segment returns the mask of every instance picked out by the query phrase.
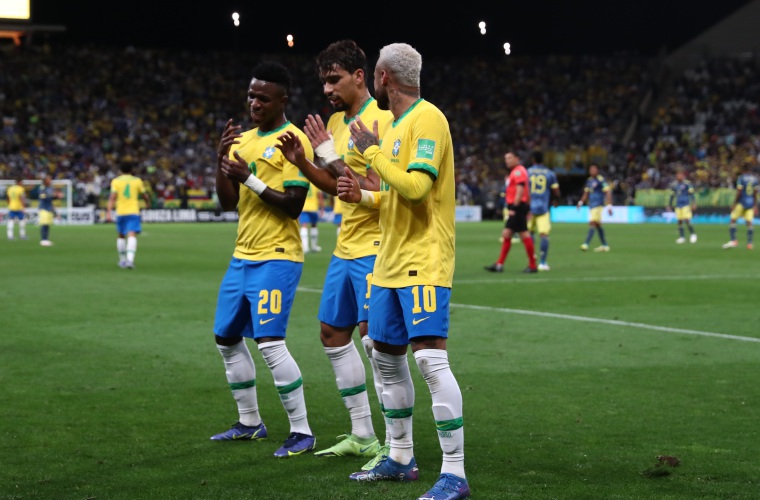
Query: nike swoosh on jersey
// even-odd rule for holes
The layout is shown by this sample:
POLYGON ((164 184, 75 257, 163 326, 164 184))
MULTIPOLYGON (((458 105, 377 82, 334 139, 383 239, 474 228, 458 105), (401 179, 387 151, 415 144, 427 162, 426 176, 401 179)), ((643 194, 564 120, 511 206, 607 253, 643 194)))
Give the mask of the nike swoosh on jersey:
POLYGON ((426 317, 418 319, 413 319, 412 323, 414 324, 412 325, 416 325, 430 318, 429 316, 427 317, 426 317))
POLYGON ((264 320, 265 319, 260 319, 259 324, 262 325, 263 325, 270 322, 274 320, 276 318, 271 318, 264 320))

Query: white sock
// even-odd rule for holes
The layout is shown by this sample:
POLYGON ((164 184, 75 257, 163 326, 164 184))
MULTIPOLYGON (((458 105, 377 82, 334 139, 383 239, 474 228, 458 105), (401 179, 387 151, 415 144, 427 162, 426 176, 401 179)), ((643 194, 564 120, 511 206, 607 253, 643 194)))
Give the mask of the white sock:
POLYGON ((126 241, 126 257, 128 262, 133 263, 135 258, 135 255, 137 247, 137 238, 133 236, 129 236, 126 241))
POLYGON ((125 262, 126 260, 126 239, 124 238, 117 238, 117 250, 119 257, 120 262, 125 262))
POLYGON ((288 415, 290 423, 290 431, 308 435, 313 435, 308 423, 303 386, 300 369, 286 347, 284 340, 260 343, 258 347, 272 374, 275 385, 282 403, 288 415))
POLYGON ((26 220, 22 218, 19 222, 19 235, 22 239, 26 237, 26 220))
POLYGON ((385 423, 391 434, 390 453, 390 458, 403 465, 409 464, 413 456, 412 418, 415 394, 406 355, 398 356, 384 353, 374 350, 373 357, 376 361, 383 380, 383 400, 385 411, 385 423))
POLYGON ((309 230, 311 248, 315 250, 319 248, 318 241, 318 228, 316 227, 310 227, 309 230))
POLYGON ((232 346, 225 346, 217 344, 217 348, 222 356, 225 367, 227 380, 238 408, 239 418, 240 423, 250 427, 259 425, 262 421, 258 411, 257 394, 255 384, 255 365, 244 338, 239 343, 232 346))
POLYGON ((309 250, 309 235, 308 228, 306 227, 301 227, 300 232, 303 250, 304 252, 308 252, 309 250))
MULTIPOLYGON (((380 405, 381 411, 384 416, 384 408, 382 395, 383 391, 382 378, 376 362, 373 356, 373 352, 374 352, 372 339, 367 334, 361 338, 362 344, 369 361, 373 374, 373 381, 377 397, 380 405)), ((386 432, 384 444, 390 447, 390 440, 391 438, 388 426, 386 424, 386 432)))
POLYGON ((350 415, 352 427, 352 434, 361 438, 367 438, 374 437, 374 433, 371 416, 371 412, 366 387, 366 374, 364 365, 352 339, 347 345, 339 347, 325 347, 324 349, 333 367, 339 392, 350 415))
POLYGON ((12 239, 14 235, 14 223, 15 221, 11 219, 8 219, 7 226, 7 237, 8 239, 12 239))
POLYGON ((432 401, 432 408, 443 456, 441 473, 450 473, 465 479, 464 464, 463 404, 461 391, 449 365, 447 351, 439 349, 421 349, 414 353, 417 364, 430 390, 432 401))

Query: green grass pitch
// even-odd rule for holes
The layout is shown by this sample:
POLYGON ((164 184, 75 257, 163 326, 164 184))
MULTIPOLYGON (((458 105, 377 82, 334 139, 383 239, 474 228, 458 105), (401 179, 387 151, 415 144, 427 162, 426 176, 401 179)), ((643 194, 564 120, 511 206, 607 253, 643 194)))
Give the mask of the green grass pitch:
MULTIPOLYGON (((760 255, 745 248, 745 227, 739 226, 740 248, 721 250, 729 234, 725 226, 697 226, 699 243, 676 245, 675 225, 606 225, 611 253, 580 252, 586 225, 554 224, 549 255, 550 272, 522 275, 527 260, 522 245, 514 244, 502 274, 482 270, 499 256, 501 223, 495 221, 457 225, 457 260, 451 307, 450 361, 464 396, 466 470, 475 499, 748 499, 760 497, 759 431, 760 413, 760 255), (659 456, 677 457, 679 466, 660 465, 659 456)), ((117 268, 114 225, 52 228, 53 248, 39 247, 38 227, 29 227, 30 241, 0 241, 0 499, 407 499, 419 497, 437 479, 441 459, 427 389, 414 363, 410 363, 416 386, 414 438, 421 479, 416 483, 357 484, 347 479, 365 460, 303 456, 279 461, 271 455, 288 434, 287 419, 263 360, 255 349, 260 408, 271 437, 261 442, 211 442, 208 437, 229 427, 237 417, 212 332, 217 290, 233 249, 236 225, 228 224, 146 224, 140 237, 135 271, 117 268)), ((321 254, 308 254, 289 327, 288 345, 303 374, 309 418, 321 450, 351 428, 319 339, 317 315, 321 286, 335 238, 335 227, 320 225, 321 254)), ((376 431, 385 432, 374 391, 369 391, 376 431)))

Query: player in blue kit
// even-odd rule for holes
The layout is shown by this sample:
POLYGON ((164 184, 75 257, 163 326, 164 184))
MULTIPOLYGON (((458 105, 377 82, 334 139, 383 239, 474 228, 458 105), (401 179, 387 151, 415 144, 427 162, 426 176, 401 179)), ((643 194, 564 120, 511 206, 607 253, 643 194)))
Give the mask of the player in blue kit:
POLYGON ((530 218, 528 222, 528 229, 533 237, 537 231, 540 239, 540 247, 538 271, 549 271, 550 267, 547 262, 547 258, 549 246, 549 234, 551 229, 550 210, 552 203, 555 207, 561 194, 557 177, 554 171, 543 165, 543 152, 536 151, 531 154, 533 164, 528 170, 530 194, 530 218))
POLYGON ((609 252, 610 248, 607 243, 605 234, 602 224, 602 217, 605 204, 609 215, 612 215, 611 189, 604 177, 600 175, 598 166, 592 163, 589 167, 589 177, 586 182, 583 194, 577 205, 579 210, 588 199, 590 213, 589 222, 589 229, 585 241, 580 247, 582 251, 587 251, 591 240, 597 231, 602 245, 594 249, 595 252, 609 252))
POLYGON ((688 228, 690 235, 690 243, 697 243, 697 236, 691 221, 694 211, 696 211, 694 188, 690 181, 686 177, 686 172, 682 169, 676 170, 676 180, 671 186, 671 194, 668 205, 669 208, 674 209, 678 225, 679 236, 676 241, 677 244, 682 244, 686 241, 685 237, 684 224, 688 228))
POLYGON ((757 177, 751 171, 751 164, 745 163, 742 168, 742 172, 736 182, 736 192, 735 205, 732 211, 729 226, 730 240, 722 246, 725 249, 733 248, 738 246, 736 230, 736 223, 739 218, 744 218, 747 228, 747 249, 753 249, 753 221, 754 217, 757 212, 757 193, 759 181, 757 177))
POLYGON ((53 204, 54 199, 62 198, 62 194, 56 191, 52 185, 52 176, 46 175, 43 180, 43 185, 39 195, 39 204, 38 206, 41 237, 40 246, 53 246, 49 238, 50 227, 54 221, 55 211, 53 204))

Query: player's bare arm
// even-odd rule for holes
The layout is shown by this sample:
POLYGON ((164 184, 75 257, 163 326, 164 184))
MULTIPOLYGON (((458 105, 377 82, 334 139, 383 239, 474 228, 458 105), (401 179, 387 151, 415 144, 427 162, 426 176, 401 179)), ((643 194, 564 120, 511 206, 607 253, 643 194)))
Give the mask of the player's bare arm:
POLYGON ((229 211, 235 210, 239 200, 239 187, 238 183, 230 179, 222 170, 222 166, 223 159, 228 158, 230 147, 234 144, 239 144, 241 126, 235 125, 232 119, 227 121, 217 148, 216 190, 222 210, 229 211))
MULTIPOLYGON (((282 192, 266 187, 259 195, 262 200, 286 213, 291 218, 295 219, 299 217, 302 211, 308 190, 308 188, 292 187, 287 188, 282 192)), ((248 167, 248 162, 236 151, 233 153, 234 159, 228 157, 222 158, 221 171, 225 177, 231 181, 237 183, 245 183, 248 178, 252 175, 248 167)))
POLYGON ((277 137, 280 143, 275 146, 281 150, 284 156, 302 172, 309 181, 322 191, 326 192, 333 195, 337 195, 336 189, 338 176, 327 170, 321 169, 306 158, 304 149, 300 139, 293 131, 289 130, 277 137))
POLYGON ((326 169, 336 178, 342 174, 346 164, 335 152, 332 136, 326 128, 320 116, 309 114, 306 119, 304 127, 304 132, 309 139, 314 151, 320 166, 326 169))
POLYGON ((350 168, 346 167, 342 176, 337 179, 337 192, 340 200, 349 203, 359 203, 361 200, 361 189, 356 175, 350 168))
POLYGON ((362 121, 360 117, 357 116, 355 120, 350 125, 351 135, 354 142, 354 147, 362 154, 371 146, 379 144, 378 124, 376 120, 373 125, 373 131, 370 131, 362 121))

